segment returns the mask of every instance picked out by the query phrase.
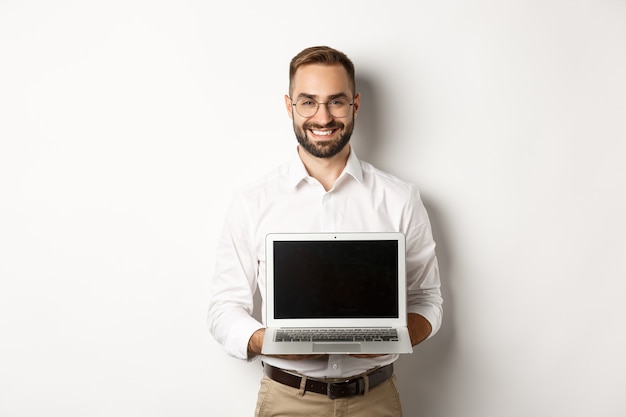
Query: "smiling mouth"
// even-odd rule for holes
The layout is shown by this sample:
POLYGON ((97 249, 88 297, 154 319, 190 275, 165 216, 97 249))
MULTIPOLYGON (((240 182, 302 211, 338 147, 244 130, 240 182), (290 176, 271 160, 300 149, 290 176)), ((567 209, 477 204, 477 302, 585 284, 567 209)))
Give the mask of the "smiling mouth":
POLYGON ((310 132, 316 136, 324 137, 325 136, 331 136, 334 132, 335 134, 336 129, 328 130, 323 130, 309 129, 310 132))

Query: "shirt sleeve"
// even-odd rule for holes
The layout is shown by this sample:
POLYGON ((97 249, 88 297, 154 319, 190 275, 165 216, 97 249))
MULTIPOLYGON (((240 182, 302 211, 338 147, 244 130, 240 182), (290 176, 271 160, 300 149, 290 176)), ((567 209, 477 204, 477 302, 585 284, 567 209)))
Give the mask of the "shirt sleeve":
POLYGON ((215 340, 223 346, 227 354, 236 358, 247 360, 248 356, 247 350, 248 342, 253 333, 264 326, 252 316, 254 294, 257 288, 258 264, 254 242, 250 237, 249 216, 246 215, 246 207, 241 198, 237 196, 231 204, 217 248, 216 259, 216 267, 211 286, 208 317, 209 328, 215 340))
POLYGON ((419 314, 428 320, 432 327, 431 338, 441 327, 443 311, 443 299, 441 295, 439 269, 435 249, 435 244, 428 215, 420 196, 419 192, 414 186, 404 217, 403 231, 406 237, 407 256, 406 260, 407 274, 407 312, 419 314))

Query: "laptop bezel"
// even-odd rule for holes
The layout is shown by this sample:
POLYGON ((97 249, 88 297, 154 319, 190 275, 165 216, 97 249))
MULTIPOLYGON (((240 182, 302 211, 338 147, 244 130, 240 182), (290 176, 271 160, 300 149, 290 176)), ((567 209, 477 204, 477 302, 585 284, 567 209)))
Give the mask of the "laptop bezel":
POLYGON ((266 235, 266 326, 270 328, 330 327, 335 328, 348 327, 363 328, 405 327, 407 319, 406 292, 406 249, 405 236, 400 232, 341 232, 339 233, 270 233, 266 235), (335 241, 358 240, 392 240, 397 242, 398 246, 398 317, 390 318, 323 318, 307 319, 303 318, 293 319, 278 319, 274 317, 274 241, 297 241, 299 240, 310 241, 335 241))

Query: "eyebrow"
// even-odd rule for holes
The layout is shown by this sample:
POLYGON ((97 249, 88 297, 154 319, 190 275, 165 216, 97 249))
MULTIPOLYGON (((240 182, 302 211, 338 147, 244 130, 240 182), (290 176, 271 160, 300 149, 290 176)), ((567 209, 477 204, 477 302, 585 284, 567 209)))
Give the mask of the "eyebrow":
MULTIPOLYGON (((319 95, 304 93, 300 93, 297 97, 297 99, 305 98, 309 98, 317 100, 320 96, 319 95)), ((339 93, 328 96, 328 100, 330 100, 338 98, 345 98, 349 99, 349 96, 345 93, 339 93)))

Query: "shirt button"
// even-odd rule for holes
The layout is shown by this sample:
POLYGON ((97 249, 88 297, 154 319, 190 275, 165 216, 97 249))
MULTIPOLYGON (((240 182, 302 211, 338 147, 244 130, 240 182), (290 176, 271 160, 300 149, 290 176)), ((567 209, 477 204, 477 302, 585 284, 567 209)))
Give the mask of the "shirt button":
POLYGON ((337 363, 333 363, 332 367, 335 371, 338 367, 337 363))

